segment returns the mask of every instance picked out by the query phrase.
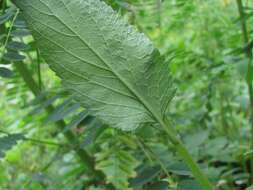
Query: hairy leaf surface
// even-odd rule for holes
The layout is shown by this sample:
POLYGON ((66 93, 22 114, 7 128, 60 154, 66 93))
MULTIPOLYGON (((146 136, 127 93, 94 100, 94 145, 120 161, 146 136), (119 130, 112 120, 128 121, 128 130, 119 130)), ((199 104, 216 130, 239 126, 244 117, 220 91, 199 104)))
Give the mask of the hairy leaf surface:
POLYGON ((145 35, 138 32, 118 15, 107 5, 99 0, 22 0, 14 0, 15 3, 21 10, 30 27, 44 58, 62 80, 65 87, 75 95, 76 99, 94 115, 98 116, 102 120, 112 126, 125 130, 132 130, 141 124, 149 122, 153 123, 162 120, 174 91, 171 86, 171 79, 169 75, 168 66, 150 41, 145 35))

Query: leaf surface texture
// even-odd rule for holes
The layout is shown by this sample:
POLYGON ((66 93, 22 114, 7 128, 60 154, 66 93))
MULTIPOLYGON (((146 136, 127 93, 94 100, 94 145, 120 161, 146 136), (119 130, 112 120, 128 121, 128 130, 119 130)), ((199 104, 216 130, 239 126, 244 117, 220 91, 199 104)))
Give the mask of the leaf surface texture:
POLYGON ((14 0, 15 4, 20 8, 34 36, 41 51, 43 57, 62 80, 65 87, 75 95, 76 99, 94 115, 114 127, 124 130, 133 130, 140 125, 146 123, 152 123, 162 120, 174 91, 171 84, 171 78, 169 74, 168 65, 150 41, 145 35, 138 32, 117 14, 107 5, 99 0, 14 0))

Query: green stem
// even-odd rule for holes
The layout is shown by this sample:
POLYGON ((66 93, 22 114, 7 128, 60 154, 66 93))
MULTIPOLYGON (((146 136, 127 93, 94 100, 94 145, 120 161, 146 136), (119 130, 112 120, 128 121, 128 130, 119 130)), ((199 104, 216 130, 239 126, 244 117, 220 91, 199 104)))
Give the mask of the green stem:
POLYGON ((184 161, 188 166, 191 169, 192 173, 196 180, 204 190, 214 190, 213 186, 212 185, 206 175, 202 172, 200 168, 196 162, 185 147, 179 138, 180 137, 177 137, 176 133, 173 134, 168 128, 168 126, 171 130, 172 127, 166 125, 164 122, 160 122, 160 123, 167 134, 170 140, 174 146, 177 151, 177 152, 179 155, 184 161))
POLYGON ((161 12, 162 4, 161 0, 156 0, 157 15, 157 21, 160 32, 161 30, 161 24, 162 26, 161 21, 161 12))
POLYGON ((10 25, 10 27, 8 31, 7 35, 3 48, 5 51, 5 48, 7 45, 10 38, 12 29, 14 25, 15 20, 16 20, 19 13, 19 9, 17 9, 17 10, 10 25))
POLYGON ((41 70, 41 64, 40 57, 40 53, 38 49, 36 49, 37 59, 37 66, 38 80, 38 85, 40 89, 42 89, 42 85, 41 70))
POLYGON ((181 143, 176 146, 175 146, 179 155, 180 155, 191 170, 193 175, 196 179, 196 180, 201 186, 204 190, 215 190, 209 181, 209 180, 206 176, 201 170, 198 165, 194 160, 185 147, 182 143, 181 143))
POLYGON ((242 29, 244 43, 247 44, 249 40, 248 36, 247 25, 245 19, 244 6, 243 8, 242 0, 235 0, 237 1, 237 5, 240 18, 241 26, 241 31, 242 29))
MULTIPOLYGON (((251 132, 251 148, 253 148, 253 92, 252 81, 251 71, 253 70, 251 62, 252 60, 252 48, 245 48, 244 52, 246 56, 249 60, 248 65, 248 71, 246 79, 246 84, 247 82, 249 96, 250 102, 250 114, 251 132)), ((245 19, 245 14, 243 5, 242 0, 236 0, 239 14, 240 18, 241 25, 242 35, 244 42, 245 47, 249 42, 249 38, 246 20, 245 19)), ((253 182, 253 157, 251 160, 251 182, 253 182)))

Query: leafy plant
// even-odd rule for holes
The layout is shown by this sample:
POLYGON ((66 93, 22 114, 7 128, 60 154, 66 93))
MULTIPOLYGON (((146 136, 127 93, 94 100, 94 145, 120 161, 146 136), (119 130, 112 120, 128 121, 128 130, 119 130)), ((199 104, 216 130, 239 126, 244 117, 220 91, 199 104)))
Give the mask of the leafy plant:
POLYGON ((88 108, 91 113, 112 126, 124 130, 134 130, 140 125, 146 123, 158 123, 164 130, 176 148, 178 152, 191 168, 194 175, 204 189, 212 189, 207 179, 202 173, 187 151, 181 143, 173 128, 166 123, 166 114, 169 102, 174 92, 173 87, 171 87, 171 78, 168 74, 168 64, 165 64, 163 58, 144 35, 138 33, 130 26, 129 26, 114 13, 112 9, 100 1, 87 1, 83 2, 75 1, 69 3, 65 1, 37 1, 29 2, 25 0, 23 1, 14 1, 21 9, 32 30, 43 57, 50 65, 53 70, 62 78, 64 86, 71 92, 82 105, 88 108), (66 11, 70 14, 66 17, 66 11))
POLYGON ((3 0, 0 4, 0 125, 1 129, 0 144, 1 159, 0 170, 0 189, 56 190, 54 189, 121 190, 189 190, 206 189, 207 176, 217 190, 239 190, 252 188, 252 129, 251 82, 253 5, 251 1, 231 0, 212 0, 198 1, 176 0, 103 0, 106 4, 99 1, 35 0, 30 2, 26 0, 15 1, 22 7, 17 7, 9 0, 3 0), (55 71, 58 77, 49 69, 48 64, 55 71), (62 78, 64 90, 58 79, 62 78), (13 138, 20 133, 20 139, 13 138), (146 34, 140 34, 137 30, 146 34))

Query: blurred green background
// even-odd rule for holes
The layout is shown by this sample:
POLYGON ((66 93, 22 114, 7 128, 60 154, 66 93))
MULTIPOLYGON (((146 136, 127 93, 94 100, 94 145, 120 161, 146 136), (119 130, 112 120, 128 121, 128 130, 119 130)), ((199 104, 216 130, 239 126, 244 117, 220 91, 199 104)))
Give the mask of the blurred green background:
MULTIPOLYGON (((8 1, 2 1, 0 21, 1 27, 1 58, 0 67, 9 70, 0 70, 0 158, 0 190, 7 190, 80 190, 101 190, 114 188, 118 190, 132 189, 157 190, 197 190, 201 189, 192 178, 189 170, 180 160, 174 152, 172 147, 167 147, 167 139, 165 135, 149 126, 144 126, 133 133, 124 133, 101 123, 91 116, 87 115, 87 111, 74 101, 61 87, 60 81, 48 67, 39 54, 35 44, 21 16, 16 14, 16 8, 8 1), (96 177, 99 173, 89 174, 86 164, 77 152, 84 149, 90 156, 97 171, 102 171, 106 181, 97 181, 96 177), (9 41, 17 40, 26 47, 14 48, 14 54, 6 55, 4 50, 13 48, 5 44, 9 31, 11 33, 9 41), (69 131, 75 139, 68 138, 69 131), (31 84, 32 78, 37 85, 31 84)), ((182 136, 183 140, 195 159, 199 161, 205 172, 218 190, 252 190, 253 174, 251 161, 253 154, 251 115, 253 108, 250 100, 249 83, 252 87, 252 72, 251 63, 253 35, 253 2, 249 0, 243 0, 243 17, 239 15, 237 0, 107 0, 109 4, 140 31, 146 34, 166 57, 167 61, 170 66, 177 92, 171 103, 168 117, 182 136), (247 41, 243 35, 242 27, 245 23, 247 27, 247 41)))

